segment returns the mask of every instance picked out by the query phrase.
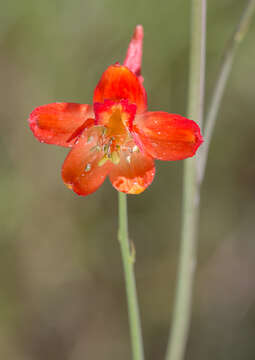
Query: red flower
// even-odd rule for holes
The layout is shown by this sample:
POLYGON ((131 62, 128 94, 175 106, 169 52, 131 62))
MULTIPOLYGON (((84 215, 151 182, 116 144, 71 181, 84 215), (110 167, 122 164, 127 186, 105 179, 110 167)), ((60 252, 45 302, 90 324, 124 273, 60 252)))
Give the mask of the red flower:
POLYGON ((96 191, 108 175, 114 187, 119 191, 131 194, 138 194, 145 190, 151 183, 155 174, 154 158, 162 160, 180 160, 193 156, 203 140, 198 125, 193 121, 179 115, 162 112, 148 112, 146 92, 142 84, 141 67, 143 32, 142 26, 137 26, 132 39, 129 45, 124 65, 117 64, 107 67, 94 91, 93 106, 89 105, 72 103, 55 103, 38 107, 31 113, 29 120, 31 129, 38 141, 72 148, 65 161, 62 168, 62 177, 65 184, 79 195, 87 195, 96 191))

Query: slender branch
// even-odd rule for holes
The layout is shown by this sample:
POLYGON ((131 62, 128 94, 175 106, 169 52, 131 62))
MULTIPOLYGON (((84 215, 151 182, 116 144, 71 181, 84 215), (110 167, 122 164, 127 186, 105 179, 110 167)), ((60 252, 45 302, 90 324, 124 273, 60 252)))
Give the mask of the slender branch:
POLYGON ((119 192, 119 228, 118 237, 120 244, 124 273, 128 307, 129 321, 131 341, 132 348, 133 360, 143 360, 144 358, 143 344, 139 311, 138 304, 134 271, 134 259, 131 252, 129 243, 128 234, 128 226, 127 203, 127 198, 126 194, 119 192))
MULTIPOLYGON (((192 293, 196 263, 196 231, 199 206, 199 188, 196 179, 196 158, 185 160, 184 169, 183 199, 181 245, 176 294, 174 307, 172 331, 168 345, 166 359, 169 360, 180 360, 184 358, 190 324, 192 301, 192 293)), ((188 116, 192 119, 196 119, 201 127, 202 124, 204 96, 205 53, 206 23, 206 0, 192 0, 191 25, 190 75, 189 82, 188 116)))
POLYGON ((239 22, 234 31, 232 36, 225 49, 220 68, 217 78, 208 112, 206 118, 205 128, 204 132, 205 136, 205 141, 200 151, 200 157, 198 163, 198 179, 199 183, 202 183, 204 176, 208 154, 212 136, 215 126, 216 121, 220 106, 223 96, 227 81, 229 77, 231 71, 234 58, 239 45, 248 31, 251 22, 252 16, 255 10, 255 0, 248 0, 245 8, 242 14, 239 22))

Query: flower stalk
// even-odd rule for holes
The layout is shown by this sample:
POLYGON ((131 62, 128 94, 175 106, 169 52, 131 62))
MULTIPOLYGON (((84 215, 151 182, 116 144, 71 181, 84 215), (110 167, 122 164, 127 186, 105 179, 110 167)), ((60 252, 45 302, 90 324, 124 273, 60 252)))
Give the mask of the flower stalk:
MULTIPOLYGON (((190 324, 192 300, 192 293, 197 257, 196 253, 197 241, 196 233, 199 208, 199 187, 196 170, 197 164, 197 160, 194 158, 185 160, 184 169, 183 192, 182 224, 180 256, 178 273, 176 294, 174 306, 172 330, 167 349, 166 360, 180 360, 184 358, 190 324)), ((188 105, 188 114, 190 118, 196 119, 199 125, 202 126, 203 115, 204 93, 205 55, 206 21, 206 0, 192 0, 191 23, 191 39, 190 62, 189 92, 188 105)))
POLYGON ((229 77, 232 67, 234 58, 238 48, 243 39, 247 33, 255 10, 255 0, 248 0, 240 19, 234 31, 232 36, 225 49, 217 78, 213 92, 208 112, 205 121, 205 127, 204 131, 205 141, 203 147, 200 152, 200 155, 198 163, 198 181, 201 185, 204 177, 207 159, 210 145, 218 114, 221 103, 226 86, 227 81, 229 77))
MULTIPOLYGON (((205 127, 205 142, 198 154, 198 159, 185 160, 184 177, 183 214, 182 238, 180 260, 172 331, 171 337, 167 349, 167 360, 180 360, 184 357, 191 315, 192 291, 196 261, 196 235, 199 211, 200 193, 200 187, 204 177, 208 153, 214 128, 227 81, 231 71, 234 58, 239 45, 248 31, 255 8, 255 0, 248 0, 245 8, 229 42, 225 49, 213 93, 212 98, 206 118, 205 127)), ((200 0, 193 0, 192 9, 192 34, 191 57, 191 68, 189 94, 189 117, 199 119, 200 126, 202 126, 204 91, 205 37, 206 5, 206 1, 200 0)))
POLYGON ((119 192, 118 194, 119 204, 119 228, 118 237, 120 245, 121 253, 123 264, 124 273, 126 290, 128 310, 130 331, 132 350, 133 360, 144 360, 144 355, 143 344, 141 326, 138 303, 137 296, 135 279, 134 270, 134 257, 131 250, 128 235, 128 225, 127 202, 127 195, 123 193, 119 192))

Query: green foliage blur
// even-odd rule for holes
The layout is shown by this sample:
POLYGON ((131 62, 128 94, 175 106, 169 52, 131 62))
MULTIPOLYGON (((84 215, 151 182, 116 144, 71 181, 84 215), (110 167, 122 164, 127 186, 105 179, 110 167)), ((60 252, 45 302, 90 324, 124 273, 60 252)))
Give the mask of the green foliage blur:
MULTIPOLYGON (((84 198, 79 197, 65 187, 61 179, 61 165, 67 153, 67 149, 41 144, 33 137, 27 122, 28 115, 36 106, 58 101, 91 103, 94 87, 107 66, 117 61, 123 61, 135 24, 142 24, 145 30, 143 68, 150 110, 162 110, 185 115, 187 98, 190 1, 180 0, 163 1, 143 0, 116 1, 112 0, 43 0, 14 0, 1 3, 0 26, 0 158, 0 360, 82 360, 86 359, 127 360, 131 358, 124 284, 117 236, 117 194, 108 181, 94 194, 84 198)), ((253 360, 255 356, 255 284, 254 280, 255 264, 255 191, 255 140, 255 70, 254 22, 250 31, 239 49, 224 98, 211 147, 205 183, 202 190, 198 264, 195 285, 192 324, 186 360, 253 360)), ((130 236, 136 247, 136 274, 147 360, 163 359, 167 341, 172 310, 179 249, 182 181, 182 162, 157 162, 157 176, 149 189, 139 196, 129 196, 129 214, 130 236)), ((239 18, 245 2, 238 0, 208 0, 207 95, 208 104, 223 49, 239 18)))

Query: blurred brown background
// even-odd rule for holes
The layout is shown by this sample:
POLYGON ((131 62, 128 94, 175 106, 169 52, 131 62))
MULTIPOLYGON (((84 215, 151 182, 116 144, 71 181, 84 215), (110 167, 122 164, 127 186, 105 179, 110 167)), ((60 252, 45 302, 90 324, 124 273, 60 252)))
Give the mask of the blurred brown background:
MULTIPOLYGON (((61 165, 68 150, 38 143, 30 131, 26 120, 32 109, 39 105, 57 101, 91 103, 94 87, 107 66, 123 59, 135 25, 141 22, 145 30, 143 70, 150 109, 186 114, 189 37, 189 0, 130 0, 126 1, 104 0, 83 1, 79 0, 14 0, 1 2, 0 27, 0 103, 0 157, 0 358, 7 360, 79 360, 83 359, 126 360, 131 358, 122 268, 117 238, 117 194, 108 181, 95 194, 85 198, 78 197, 63 185, 60 174, 61 165)), ((192 360, 255 359, 255 284, 254 279, 255 263, 254 222, 255 202, 254 184, 255 180, 255 120, 254 116, 255 88, 255 23, 238 51, 219 117, 209 157, 209 162, 202 194, 198 268, 196 277, 192 323, 186 359, 192 360)), ((182 162, 157 162, 157 177, 149 188, 141 196, 129 196, 129 212, 130 234, 135 244, 137 253, 136 272, 147 360, 163 359, 171 316, 179 247, 182 162)), ((241 14, 245 1, 237 0, 208 0, 207 99, 209 98, 223 48, 241 14)))

